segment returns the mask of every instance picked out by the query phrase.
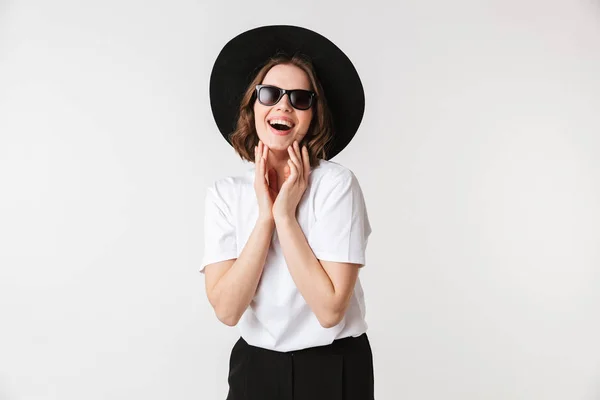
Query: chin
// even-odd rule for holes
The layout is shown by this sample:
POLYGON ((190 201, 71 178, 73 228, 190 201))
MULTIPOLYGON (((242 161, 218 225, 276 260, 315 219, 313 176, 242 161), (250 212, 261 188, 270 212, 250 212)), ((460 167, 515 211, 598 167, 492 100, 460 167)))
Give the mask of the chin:
POLYGON ((263 137, 267 140, 260 139, 271 149, 276 150, 286 150, 287 152, 287 147, 291 145, 294 141, 296 136, 293 133, 288 135, 283 136, 274 134, 271 132, 267 132, 267 134, 263 137))
POLYGON ((293 143, 293 141, 287 140, 277 137, 275 137, 271 142, 266 144, 270 150, 277 151, 287 152, 287 148, 293 143))

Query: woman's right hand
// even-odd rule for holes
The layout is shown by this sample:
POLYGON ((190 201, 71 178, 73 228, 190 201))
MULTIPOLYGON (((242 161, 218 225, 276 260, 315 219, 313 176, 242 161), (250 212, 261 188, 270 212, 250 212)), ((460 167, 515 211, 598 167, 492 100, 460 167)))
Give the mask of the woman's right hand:
POLYGON ((269 149, 263 142, 259 140, 258 146, 255 146, 255 173, 254 186, 258 202, 259 212, 259 219, 272 220, 273 218, 272 210, 274 202, 277 196, 278 185, 277 184, 277 172, 273 169, 267 171, 267 161, 269 149))

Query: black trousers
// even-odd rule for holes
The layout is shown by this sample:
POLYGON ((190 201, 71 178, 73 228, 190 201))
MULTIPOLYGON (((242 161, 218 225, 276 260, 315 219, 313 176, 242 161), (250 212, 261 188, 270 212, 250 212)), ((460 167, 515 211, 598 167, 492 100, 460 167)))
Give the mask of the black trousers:
POLYGON ((234 346, 231 353, 228 381, 229 389, 227 400, 374 400, 374 387, 373 356, 367 335, 364 333, 356 338, 351 337, 335 340, 333 344, 288 352, 278 352, 249 345, 241 336, 234 346))

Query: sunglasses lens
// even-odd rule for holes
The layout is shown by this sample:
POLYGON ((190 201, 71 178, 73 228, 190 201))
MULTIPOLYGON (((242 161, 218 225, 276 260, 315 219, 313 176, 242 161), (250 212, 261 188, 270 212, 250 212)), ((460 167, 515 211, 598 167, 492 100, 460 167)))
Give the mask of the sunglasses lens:
POLYGON ((294 90, 290 95, 290 101, 292 105, 296 108, 303 110, 310 108, 312 100, 312 96, 311 96, 310 92, 302 90, 294 90))
POLYGON ((272 105, 276 104, 279 99, 280 93, 280 92, 277 88, 271 87, 262 87, 259 91, 259 100, 262 104, 267 105, 272 105))

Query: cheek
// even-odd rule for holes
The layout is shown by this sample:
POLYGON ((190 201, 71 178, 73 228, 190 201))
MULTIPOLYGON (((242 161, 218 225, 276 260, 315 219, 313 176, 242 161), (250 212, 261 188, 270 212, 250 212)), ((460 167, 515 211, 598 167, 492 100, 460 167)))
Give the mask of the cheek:
POLYGON ((254 117, 257 122, 261 121, 260 122, 264 121, 265 118, 267 113, 267 108, 259 104, 255 104, 254 107, 254 117))
POLYGON ((255 125, 258 129, 259 125, 261 125, 265 117, 265 112, 255 105, 253 110, 255 125))
POLYGON ((302 115, 302 124, 305 128, 307 131, 310 126, 312 119, 312 112, 307 112, 309 113, 305 113, 305 115, 302 115))

